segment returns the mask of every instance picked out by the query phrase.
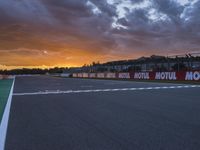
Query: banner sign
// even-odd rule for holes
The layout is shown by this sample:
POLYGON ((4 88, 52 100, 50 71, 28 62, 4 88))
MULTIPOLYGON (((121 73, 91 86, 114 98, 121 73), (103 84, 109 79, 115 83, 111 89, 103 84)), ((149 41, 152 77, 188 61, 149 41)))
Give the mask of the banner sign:
POLYGON ((13 79, 15 77, 11 75, 0 75, 0 80, 5 79, 13 79))
POLYGON ((130 79, 130 74, 128 73, 119 73, 118 76, 118 78, 125 79, 130 79))
POLYGON ((155 80, 177 80, 177 77, 176 72, 156 72, 155 75, 155 80))
POLYGON ((82 77, 84 78, 88 78, 89 76, 89 74, 87 73, 83 73, 82 77))
POLYGON ((97 78, 105 78, 105 77, 104 73, 97 73, 97 78))
POLYGON ((83 73, 79 73, 76 75, 80 78, 84 77, 83 76, 83 73))
POLYGON ((126 79, 143 80, 172 80, 177 81, 175 80, 184 81, 200 81, 200 71, 180 71, 178 72, 172 71, 168 72, 133 72, 115 73, 83 73, 73 74, 73 77, 96 78, 113 78, 126 79))
POLYGON ((76 78, 77 76, 78 78, 77 74, 78 73, 74 73, 73 72, 72 77, 76 78))
POLYGON ((134 79, 140 79, 138 80, 142 79, 145 79, 146 80, 150 79, 149 74, 149 72, 135 72, 134 75, 134 79))
POLYGON ((96 78, 96 73, 90 73, 89 76, 91 78, 96 78))
POLYGON ((106 73, 106 78, 116 78, 116 73, 106 73))
POLYGON ((200 71, 196 71, 192 72, 186 72, 185 79, 186 80, 192 80, 199 81, 200 79, 200 71))

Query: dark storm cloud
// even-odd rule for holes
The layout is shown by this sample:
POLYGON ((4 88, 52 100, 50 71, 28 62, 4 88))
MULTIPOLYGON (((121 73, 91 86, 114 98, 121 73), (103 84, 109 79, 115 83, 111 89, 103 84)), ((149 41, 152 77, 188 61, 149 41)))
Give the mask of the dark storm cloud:
POLYGON ((130 0, 133 4, 140 3, 144 2, 144 0, 130 0))
POLYGON ((200 3, 199 1, 193 4, 189 4, 185 7, 176 1, 168 0, 164 1, 156 0, 152 0, 150 5, 145 8, 137 8, 128 13, 125 18, 118 19, 118 23, 126 27, 127 28, 115 31, 117 35, 119 42, 124 45, 124 47, 128 49, 127 51, 131 52, 134 49, 140 51, 152 51, 160 53, 167 51, 176 53, 181 52, 188 52, 194 50, 199 50, 200 42, 200 28, 198 28, 200 24, 199 16, 200 14, 200 3), (157 12, 157 15, 151 16, 155 18, 152 20, 149 13, 152 9, 157 12), (129 48, 132 47, 132 49, 129 48))
POLYGON ((188 52, 188 49, 193 50, 197 50, 200 45, 200 1, 193 0, 183 5, 179 0, 128 0, 124 1, 120 0, 89 0, 17 0, 0 0, 0 50, 10 50, 8 51, 23 49, 37 50, 62 51, 68 52, 75 51, 82 51, 83 53, 106 54, 110 53, 113 55, 120 53, 128 54, 141 53, 147 52, 148 54, 156 52, 162 54, 166 52, 166 50, 176 53, 183 52, 188 52))
POLYGON ((111 16, 114 15, 112 8, 108 9, 109 5, 104 3, 94 2, 94 4, 98 6, 102 13, 98 16, 92 12, 91 6, 87 5, 87 1, 81 0, 62 0, 58 1, 52 0, 37 0, 28 2, 24 0, 20 1, 9 0, 5 2, 1 2, 0 10, 5 14, 1 18, 1 36, 0 34, 1 45, 0 43, 1 48, 6 48, 13 49, 22 47, 29 48, 39 48, 43 49, 46 45, 47 48, 53 49, 57 49, 67 47, 73 47, 79 49, 90 50, 94 48, 101 50, 109 48, 115 44, 113 40, 107 32, 110 27, 112 20, 111 16), (11 44, 7 44, 9 38, 12 38, 11 44), (13 28, 17 27, 17 29, 13 28))
POLYGON ((184 9, 184 6, 181 6, 178 2, 170 0, 162 0, 164 1, 158 0, 154 0, 155 7, 157 7, 158 11, 167 15, 171 20, 172 21, 176 23, 177 22, 181 21, 180 16, 182 13, 184 9))

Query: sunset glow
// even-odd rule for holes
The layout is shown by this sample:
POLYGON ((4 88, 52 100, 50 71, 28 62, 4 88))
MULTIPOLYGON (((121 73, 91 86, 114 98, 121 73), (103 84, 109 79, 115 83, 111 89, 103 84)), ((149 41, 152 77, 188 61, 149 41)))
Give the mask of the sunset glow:
POLYGON ((94 61, 106 62, 106 61, 137 58, 143 56, 148 56, 154 54, 161 55, 191 53, 189 52, 199 51, 200 41, 200 19, 199 21, 200 13, 199 7, 200 1, 196 0, 171 0, 167 1, 153 0, 124 0, 68 0, 22 0, 18 1, 14 0, 0 0, 0 69, 30 68, 70 67, 81 66, 85 64, 90 64, 94 61))

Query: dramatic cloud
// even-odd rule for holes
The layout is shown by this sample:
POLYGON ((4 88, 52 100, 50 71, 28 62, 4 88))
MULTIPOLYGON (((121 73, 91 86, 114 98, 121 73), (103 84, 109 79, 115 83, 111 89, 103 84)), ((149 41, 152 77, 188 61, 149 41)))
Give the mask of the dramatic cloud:
POLYGON ((82 65, 96 60, 105 61, 117 59, 129 59, 143 55, 176 53, 185 53, 199 50, 200 42, 200 0, 28 0, 0 0, 0 66, 57 66, 71 66, 82 65))

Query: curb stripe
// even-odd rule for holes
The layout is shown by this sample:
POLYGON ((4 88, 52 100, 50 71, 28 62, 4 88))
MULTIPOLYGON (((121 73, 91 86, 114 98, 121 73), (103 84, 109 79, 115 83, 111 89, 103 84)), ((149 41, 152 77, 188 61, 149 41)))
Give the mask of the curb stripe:
POLYGON ((13 90, 14 88, 15 79, 14 77, 13 82, 10 92, 7 102, 4 112, 0 126, 0 150, 4 150, 6 140, 6 136, 8 125, 10 110, 11 105, 12 101, 13 90))

